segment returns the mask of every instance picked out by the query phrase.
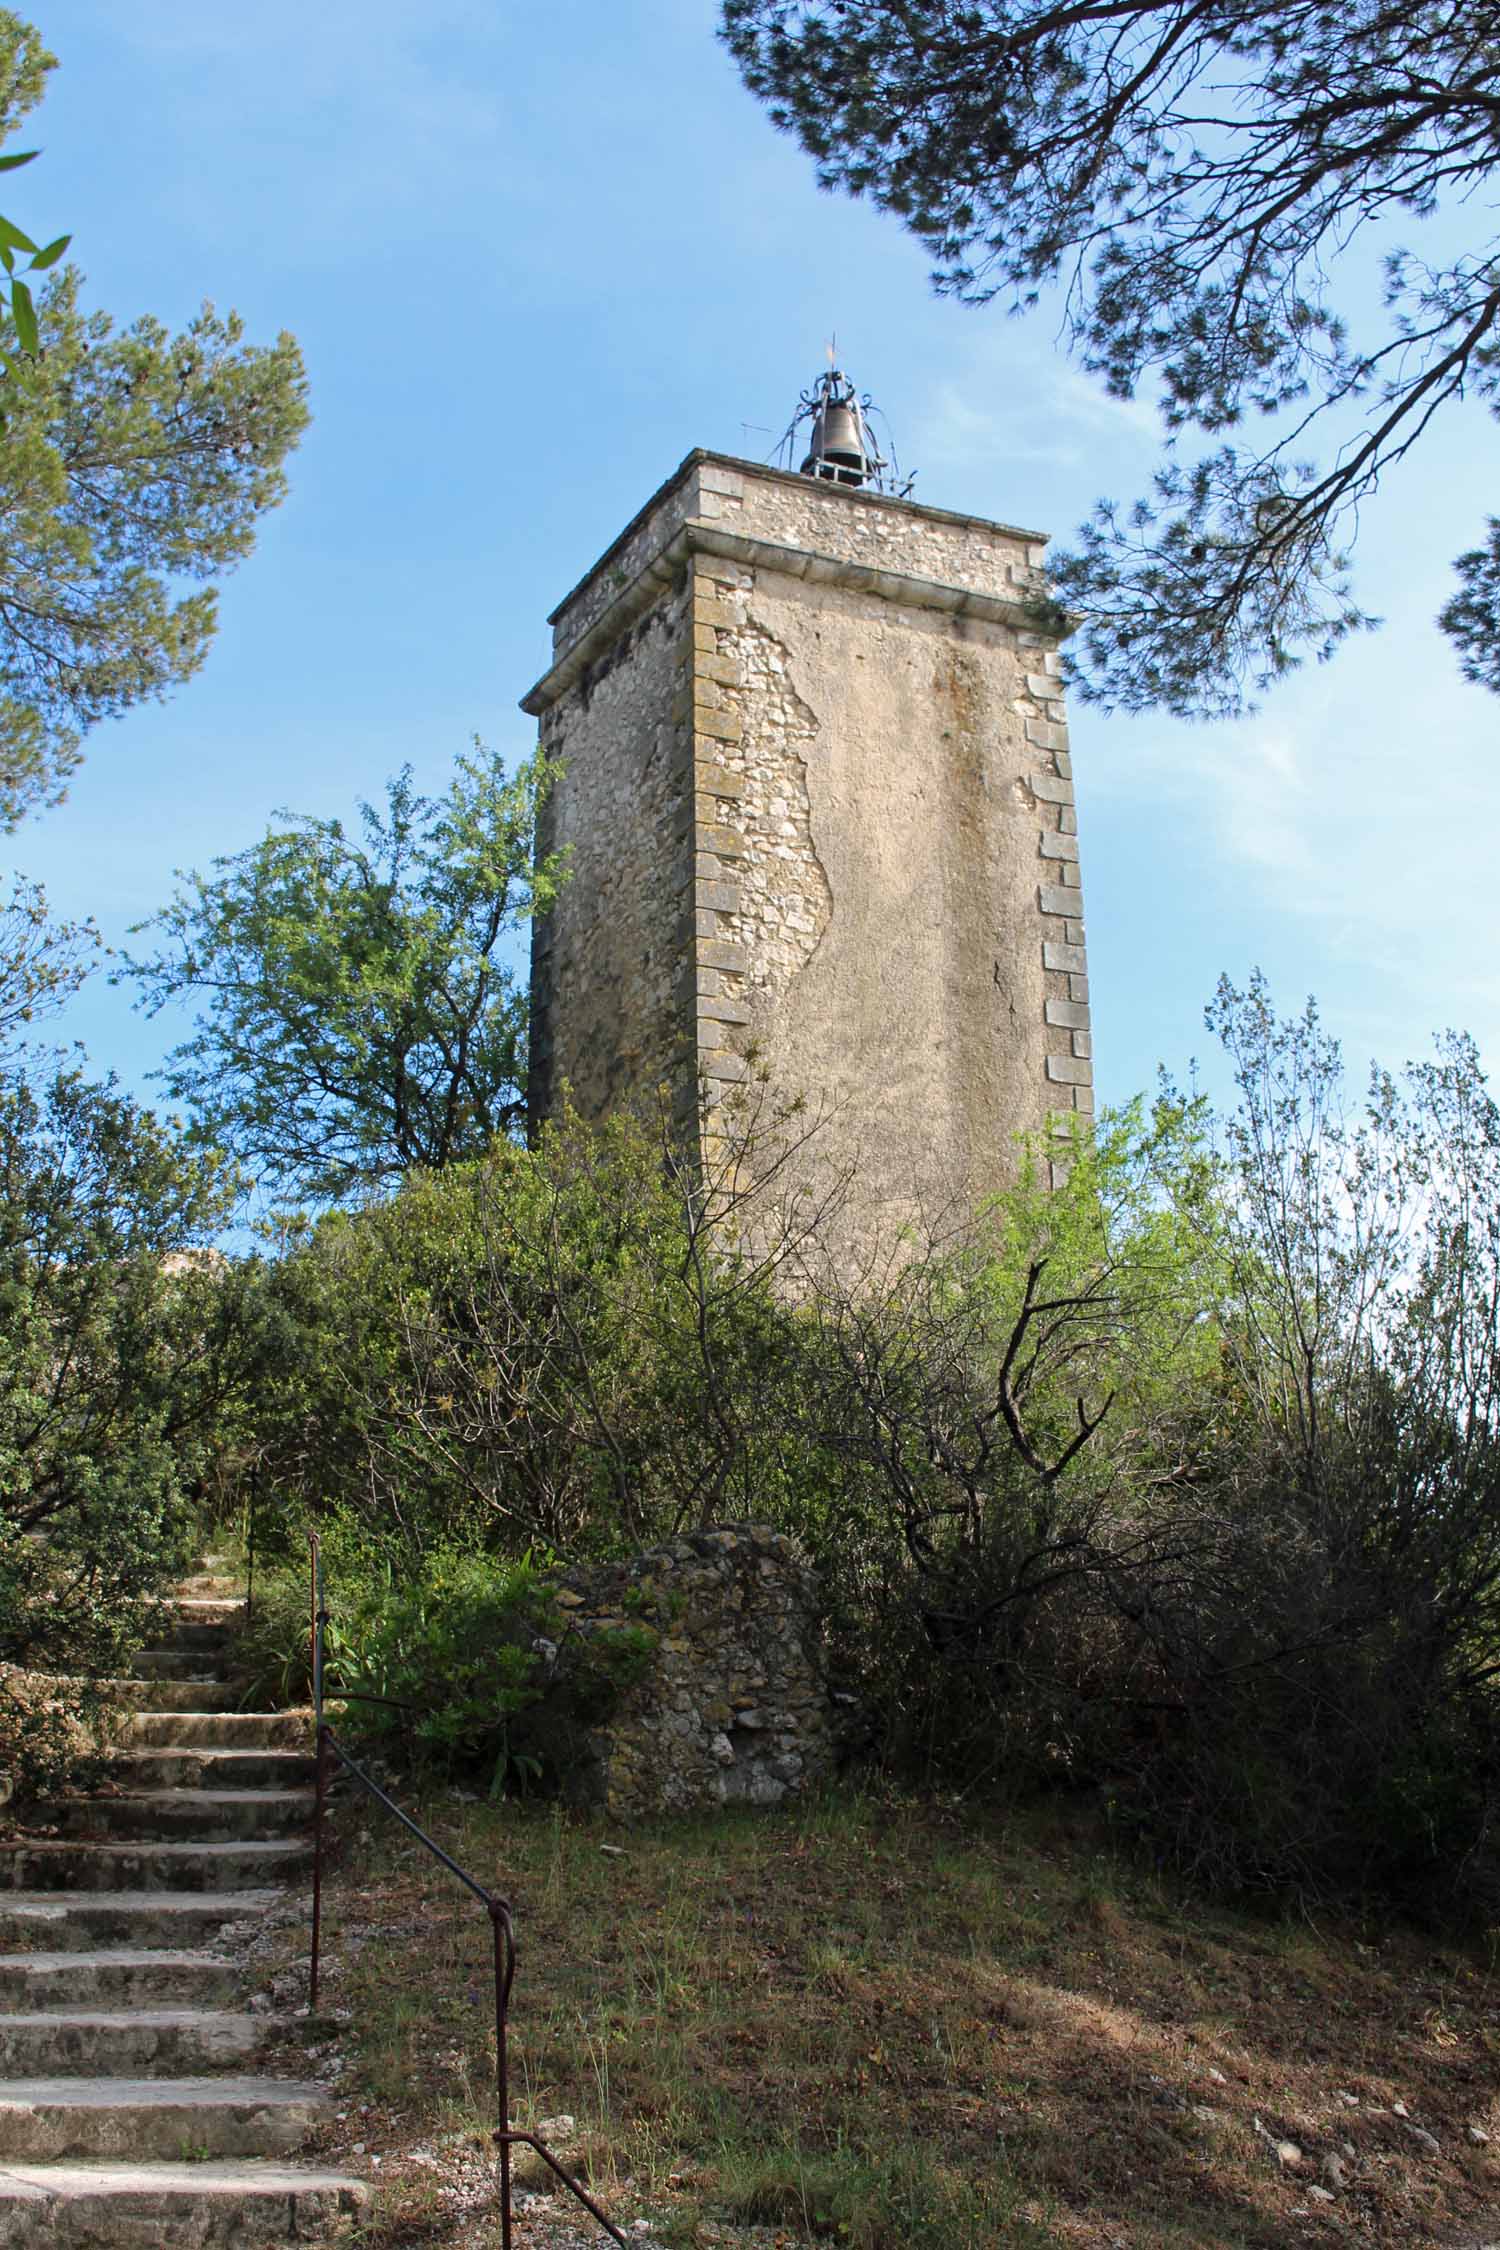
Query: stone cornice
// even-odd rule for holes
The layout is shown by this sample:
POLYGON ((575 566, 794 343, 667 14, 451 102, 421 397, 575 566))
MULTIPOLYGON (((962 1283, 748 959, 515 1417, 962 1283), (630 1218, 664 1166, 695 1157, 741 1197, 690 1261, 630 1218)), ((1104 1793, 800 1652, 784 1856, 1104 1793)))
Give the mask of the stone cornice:
POLYGON ((691 521, 681 527, 521 701, 521 709, 539 718, 673 585, 691 555, 697 553, 867 595, 909 608, 929 610, 1061 638, 1065 631, 1056 608, 1044 598, 1003 597, 729 531, 717 524, 691 521))
MULTIPOLYGON (((665 501, 697 469, 707 467, 721 469, 762 484, 783 485, 805 494, 809 481, 803 474, 707 449, 694 448, 631 519, 584 576, 555 607, 546 621, 555 626, 586 588, 607 567, 665 501)), ((839 506, 877 512, 1002 536, 1029 546, 1045 547, 1050 534, 862 487, 835 486, 812 480, 814 489, 826 498, 836 494, 839 506)))

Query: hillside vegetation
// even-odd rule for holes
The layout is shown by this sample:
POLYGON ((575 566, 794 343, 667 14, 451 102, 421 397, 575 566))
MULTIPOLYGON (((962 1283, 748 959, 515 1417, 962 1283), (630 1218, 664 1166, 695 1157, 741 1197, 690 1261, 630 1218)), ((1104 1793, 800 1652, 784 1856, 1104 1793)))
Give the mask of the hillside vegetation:
MULTIPOLYGON (((619 2222, 674 2250, 842 2244, 853 2250, 1041 2250, 1279 2250, 1289 2242, 1431 2246, 1487 2242, 1500 2201, 1497 1986, 1488 1961, 1378 1923, 1250 1918, 1212 1909, 1115 1852, 1094 1811, 1081 1808, 996 1821, 886 1794, 623 1833, 590 1822, 434 1800, 425 1810, 447 1844, 514 1898, 523 1953, 512 2007, 518 2114, 547 2128, 619 2222)), ((486 1918, 431 1861, 350 1807, 330 1929, 323 2019, 307 2030, 317 2069, 336 2073, 340 2113, 325 2152, 383 2185, 371 2250, 474 2250, 493 2241, 493 2072, 486 1918)), ((537 2166, 521 2174, 523 2240, 539 2250, 606 2237, 552 2196, 537 2166)))
MULTIPOLYGON (((1227 1116, 1172 1088, 1028 1159, 1014 1188, 962 1227, 911 1229, 850 1271, 836 1178, 815 1189, 816 1123, 751 1088, 735 1131, 700 1168, 666 1126, 565 1121, 530 1152, 504 1142, 357 1209, 289 1226, 276 1254, 197 1263, 163 1283, 171 1227, 201 1227, 212 1190, 163 1131, 91 1095, 78 1114, 4 1111, 15 1212, 4 1283, 18 1312, 0 1394, 0 1448, 9 1460, 7 1658, 60 1669, 70 1617, 106 1608, 126 1557, 133 1600, 150 1592, 141 1560, 191 1508, 256 1501, 260 1616, 249 1660, 255 1690, 294 1695, 305 1685, 305 1529, 322 1527, 342 1666, 367 1732, 416 1771, 495 1793, 512 1783, 512 1724, 537 1693, 504 1628, 550 1563, 624 1554, 688 1527, 755 1518, 795 1535, 820 1574, 835 1682, 851 1701, 850 1755, 872 1771, 1002 1805, 1061 1788, 1094 1791, 1150 1858, 1228 1896, 1394 1908, 1452 1926, 1488 1927, 1500 1900, 1494 1832, 1500 1575, 1500 1115, 1469 1042, 1446 1039, 1433 1061, 1351 1097, 1315 1011, 1282 1023, 1262 988, 1222 990, 1211 1016, 1233 1059, 1240 1100, 1227 1116), (122 1221, 110 1209, 111 1166, 134 1198, 122 1221)), ((7 1761, 23 1780, 44 1758, 18 1715, 7 1761)))
POLYGON ((268 1584, 256 1660, 261 1687, 294 1689, 302 1656, 301 1530, 320 1522, 350 1683, 425 1711, 411 1728, 368 1705, 364 1723, 419 1768, 485 1790, 506 1786, 513 1722, 533 1688, 492 1655, 529 1577, 549 1560, 618 1555, 713 1521, 766 1520, 799 1539, 821 1576, 836 1683, 859 1707, 850 1750, 874 1769, 983 1802, 1089 1787, 1153 1859, 1222 1891, 1285 1903, 1372 1902, 1482 1927, 1500 1899, 1493 1833, 1500 1594, 1500 1115, 1467 1042, 1353 1101, 1315 1013, 1280 1023, 1264 992, 1223 989, 1213 1015, 1240 1082, 1230 1115, 1173 1088, 1032 1159, 1015 1187, 962 1230, 910 1232, 852 1271, 839 1231, 839 1181, 807 1191, 817 1132, 752 1091, 733 1140, 700 1172, 670 1135, 623 1118, 411 1180, 397 1197, 312 1227, 281 1256, 229 1274, 246 1371, 225 1451, 261 1465, 261 1547, 290 1566, 268 1584))
MULTIPOLYGON (((1300 2231, 1456 2244, 1490 2195, 1500 1612, 1500 1114, 1469 1041, 1353 1095, 1314 1010, 1284 1022, 1259 984, 1213 1005, 1239 1094, 1226 1114, 1170 1085, 1076 1138, 1027 1151, 1014 1186, 980 1213, 920 1226, 850 1262, 838 1179, 817 1172, 817 1121, 755 1087, 701 1165, 664 1120, 561 1121, 530 1151, 505 1141, 348 1209, 284 1222, 255 1255, 205 1253, 234 1183, 112 1089, 64 1078, 1 1103, 0 1355, 0 1763, 23 1796, 53 1779, 73 1737, 34 1675, 111 1670, 198 1525, 254 1532, 257 1614, 243 1651, 247 1701, 306 1694, 306 1531, 321 1529, 340 1680, 361 1694, 346 1725, 453 1818, 462 1853, 514 1894, 526 1929, 524 2091, 530 2114, 573 2113, 585 2158, 668 2228, 758 2227, 791 2241, 1282 2243, 1300 2231), (567 1749, 538 1735, 539 1686, 521 1634, 542 1574, 718 1521, 751 1519, 794 1535, 818 1572, 850 1785, 875 1792, 768 1819, 613 1838, 545 1810, 567 1749)), ((351 2133, 406 2153, 389 2241, 422 2241, 418 2176, 431 2179, 432 2242, 491 2196, 472 2130, 485 2100, 485 1980, 424 1871, 355 1831, 348 1845, 336 1993, 356 2028, 312 2027, 328 2069, 346 2044, 351 2133)))

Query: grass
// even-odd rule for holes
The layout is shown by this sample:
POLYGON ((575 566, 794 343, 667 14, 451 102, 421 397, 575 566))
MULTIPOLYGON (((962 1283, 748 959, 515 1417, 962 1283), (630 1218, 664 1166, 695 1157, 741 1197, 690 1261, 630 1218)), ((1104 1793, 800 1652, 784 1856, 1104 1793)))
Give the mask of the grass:
MULTIPOLYGON (((780 1815, 729 1814, 626 1833, 557 1813, 436 1800, 426 1815, 461 1861, 512 1898, 523 1950, 513 2001, 514 2108, 520 2123, 572 2118, 567 2148, 616 2216, 647 2215, 657 2242, 831 2243, 853 2250, 991 2250, 1031 2244, 1263 2250, 1293 2242, 1434 2244, 1470 2238, 1500 2211, 1500 2011, 1491 1961, 1398 1932, 1247 1920, 1181 1898, 1108 1852, 1086 1820, 1056 1813, 979 1826, 940 1806, 840 1795, 780 1815), (1413 2124, 1437 2137, 1437 2157, 1417 2143, 1413 2124)), ((486 1917, 420 1850, 347 1805, 328 1934, 326 2005, 345 2020, 346 2076, 323 2150, 386 2183, 370 2243, 456 2250, 492 2239, 493 2022, 486 1917)))

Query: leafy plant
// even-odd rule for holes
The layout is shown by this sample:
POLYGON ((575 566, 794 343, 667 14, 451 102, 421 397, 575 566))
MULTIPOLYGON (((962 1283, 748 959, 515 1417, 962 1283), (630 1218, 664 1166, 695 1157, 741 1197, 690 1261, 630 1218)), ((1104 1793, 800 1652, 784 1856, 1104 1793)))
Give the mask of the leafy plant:
MULTIPOLYGON (((1084 693, 1110 704, 1212 716, 1240 710, 1248 694, 1371 623, 1351 598, 1349 554, 1364 505, 1442 411, 1469 397, 1496 411, 1500 291, 1488 218, 1495 182, 1490 0, 1331 9, 1305 0, 1121 0, 1080 8, 1065 0, 872 0, 723 0, 723 34, 750 88, 814 160, 821 185, 870 199, 918 236, 940 289, 973 304, 1001 295, 1021 310, 1058 285, 1063 338, 1112 395, 1154 403, 1165 445, 1149 489, 1132 503, 1100 502, 1074 551, 1053 565, 1059 595, 1082 620, 1076 673, 1084 693), (1356 243, 1381 271, 1380 309, 1338 289, 1356 243), (1400 231, 1432 221, 1448 199, 1451 232, 1416 245, 1400 231)), ((1443 617, 1472 679, 1497 683, 1494 537, 1459 564, 1464 589, 1443 617)))
POLYGON ((262 841, 195 874, 152 925, 163 941, 154 955, 129 962, 149 1014, 187 998, 202 1006, 191 1037, 172 1051, 163 1075, 173 1099, 188 1103, 199 1139, 234 1152, 269 1196, 324 1203, 367 1195, 420 1168, 435 1170, 478 1157, 523 1114, 527 1002, 505 951, 518 926, 550 900, 563 870, 560 859, 533 864, 533 823, 551 775, 539 756, 507 777, 501 760, 478 745, 440 799, 418 794, 408 768, 388 784, 385 811, 362 804, 357 834, 338 821, 284 815, 262 841))
POLYGON ((346 1576, 328 1659, 334 1690, 350 1697, 348 1728, 371 1746, 395 1748, 418 1767, 446 1778, 477 1776, 496 1797, 511 1783, 537 1777, 537 1761, 512 1748, 511 1724, 542 1692, 544 1667, 535 1644, 550 1613, 530 1554, 505 1564, 439 1546, 413 1565, 364 1550, 360 1572, 346 1576))
POLYGON ((797 1357, 788 1347, 794 1316, 772 1291, 767 1259, 716 1233, 714 1203, 681 1147, 628 1117, 592 1128, 570 1119, 528 1151, 500 1142, 481 1161, 412 1176, 392 1199, 295 1231, 283 1257, 247 1267, 243 1284, 259 1360, 246 1381, 241 1447, 263 1458, 267 1485, 303 1508, 339 1507, 405 1551, 447 1542, 515 1555, 530 1547, 577 1557, 622 1554, 686 1526, 778 1510, 806 1483, 807 1438, 780 1393, 796 1379, 797 1357))
MULTIPOLYGON (((0 574, 0 828, 13 828, 32 807, 57 801, 92 726, 187 680, 204 661, 216 622, 215 580, 251 551, 258 519, 285 491, 284 464, 307 421, 305 373, 295 339, 284 333, 270 346, 248 345, 239 316, 218 314, 209 303, 176 335, 147 315, 120 329, 106 313, 83 310, 77 269, 60 263, 67 237, 36 250, 20 227, 0 220, 0 425, 0 511, 6 527, 0 574)), ((0 9, 0 140, 37 104, 53 62, 29 24, 0 9)), ((0 155, 1 169, 30 159, 0 155)))
POLYGON ((531 1151, 500 1145, 479 1162, 415 1176, 386 1204, 326 1219, 245 1279, 264 1353, 248 1386, 257 1440, 288 1517, 334 1514, 366 1548, 348 1602, 365 1689, 402 1704, 439 1672, 456 1682, 451 1715, 386 1728, 439 1770, 493 1770, 519 1749, 557 1765, 643 1652, 559 1673, 544 1695, 504 1631, 509 1569, 530 1552, 611 1558, 703 1522, 760 1517, 797 1536, 819 1573, 837 1683, 859 1706, 850 1744, 928 1781, 981 1793, 1095 1785, 1149 1846, 1221 1884, 1305 1895, 1436 1895, 1480 1905, 1500 1881, 1486 1810, 1500 1755, 1500 1120, 1471 1043, 1446 1040, 1434 1061, 1351 1102, 1315 1011, 1284 1024, 1259 984, 1221 991, 1210 1018, 1236 1062, 1240 1102, 1224 1119, 1170 1085, 1079 1139, 1042 1147, 964 1236, 936 1244, 908 1234, 853 1275, 813 1213, 780 1223, 741 1186, 758 1178, 753 1140, 724 1141, 704 1161, 634 1120, 562 1124, 531 1151))
POLYGON ((38 1760, 50 1769, 94 1678, 116 1671, 144 1631, 161 1588, 186 1557, 195 1491, 209 1438, 213 1280, 194 1255, 225 1215, 230 1192, 215 1162, 186 1154, 170 1130, 113 1089, 65 1072, 36 1087, 16 1078, 0 1081, 0 1663, 27 1674, 65 1674, 77 1685, 11 1694, 6 1758, 22 1779, 38 1760))
MULTIPOLYGON (((64 235, 40 247, 9 218, 0 217, 0 263, 6 279, 0 283, 0 303, 7 306, 20 356, 0 345, 0 364, 10 378, 23 375, 40 348, 40 336, 33 296, 25 275, 49 270, 67 250, 72 237, 64 235)), ((0 74, 7 83, 5 108, 15 121, 39 100, 46 75, 56 61, 43 47, 38 33, 10 11, 0 11, 0 74)), ((0 154, 0 172, 14 171, 33 163, 40 152, 32 150, 0 154)), ((8 408, 5 387, 0 385, 0 425, 8 408)))
POLYGON ((99 947, 99 934, 93 922, 63 923, 51 918, 42 886, 15 877, 7 900, 0 900, 0 1066, 9 1063, 37 1019, 59 1008, 85 981, 90 967, 89 955, 99 947))

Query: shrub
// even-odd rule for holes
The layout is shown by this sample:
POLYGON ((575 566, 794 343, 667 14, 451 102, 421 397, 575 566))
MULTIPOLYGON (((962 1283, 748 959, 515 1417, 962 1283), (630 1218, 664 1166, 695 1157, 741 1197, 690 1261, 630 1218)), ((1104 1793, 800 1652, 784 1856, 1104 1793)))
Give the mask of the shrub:
MULTIPOLYGON (((360 1753, 376 1754, 418 1779, 476 1784, 491 1795, 565 1785, 582 1731, 603 1721, 656 1647, 656 1634, 644 1625, 625 1624, 609 1635, 570 1636, 548 1591, 547 1570, 529 1554, 508 1561, 439 1546, 419 1555, 398 1553, 346 1517, 326 1525, 322 1536, 324 1597, 330 1618, 325 1637, 325 1689, 339 1737, 360 1753)), ((283 1566, 267 1576, 240 1648, 240 1683, 246 1705, 310 1699, 310 1572, 283 1566)))
POLYGON ((792 1317, 770 1288, 771 1255, 737 1247, 722 1223, 735 1193, 705 1186, 670 1136, 623 1117, 591 1130, 570 1119, 529 1152, 501 1143, 485 1161, 412 1178, 390 1203, 321 1221, 254 1276, 261 1363, 246 1390, 245 1454, 255 1451, 284 1511, 339 1509, 414 1552, 442 1542, 512 1556, 535 1546, 577 1557, 619 1555, 691 1525, 779 1511, 801 1483, 806 1441, 783 1395, 797 1368, 787 1340, 792 1317))
POLYGON ((1110 1588, 1143 1565, 1147 1546, 1136 1487, 1164 1401, 1199 1379, 1214 1346, 1201 1321, 1205 1249, 1186 1218, 1203 1197, 1202 1104, 1163 1102, 1149 1118, 1140 1104, 1102 1123, 1094 1139, 1061 1139, 1029 1156, 1016 1183, 956 1242, 895 1244, 884 1269, 850 1286, 833 1258, 822 1262, 799 1318, 802 1399, 818 1433, 818 1503, 802 1507, 798 1526, 825 1574, 842 1666, 865 1700, 874 1744, 911 1773, 967 1788, 1020 1788, 1079 1773, 1083 1739, 1114 1692, 1121 1634, 1110 1588), (1164 1180, 1179 1185, 1181 1208, 1161 1193, 1164 1180))
POLYGON ((494 1796, 510 1781, 535 1778, 534 1761, 523 1765, 510 1737, 514 1720, 544 1691, 544 1665, 535 1644, 551 1612, 530 1556, 505 1563, 440 1547, 423 1556, 414 1568, 383 1555, 338 1605, 328 1661, 335 1691, 350 1697, 347 1726, 363 1744, 396 1751, 409 1763, 442 1779, 478 1779, 494 1796))
POLYGON ((0 1664, 25 1675, 68 1675, 44 1692, 15 1686, 0 1710, 0 1762, 23 1788, 55 1779, 86 1701, 84 1682, 119 1670, 151 1621, 153 1602, 187 1556, 194 1494, 204 1466, 212 1386, 204 1373, 215 1352, 211 1283, 190 1255, 224 1218, 230 1198, 215 1164, 186 1154, 174 1133, 113 1089, 65 1071, 38 1087, 13 1074, 0 1083, 0 1664))
POLYGON ((1500 1895, 1491 1813, 1500 1744, 1500 1118, 1469 1042, 1442 1041, 1437 1060, 1398 1082, 1379 1074, 1351 1115, 1338 1057, 1313 1012, 1282 1024, 1259 982, 1243 995, 1223 986, 1211 1015, 1235 1062, 1241 1100, 1213 1132, 1204 1104, 1166 1091, 1156 1110, 1106 1121, 1059 1194, 1024 1178, 958 1251, 900 1258, 877 1287, 852 1291, 831 1274, 803 1309, 824 1435, 822 1542, 846 1664, 872 1704, 872 1741, 912 1770, 968 1788, 1098 1784, 1158 1855, 1226 1887, 1293 1897, 1383 1898, 1488 1913, 1500 1895))

